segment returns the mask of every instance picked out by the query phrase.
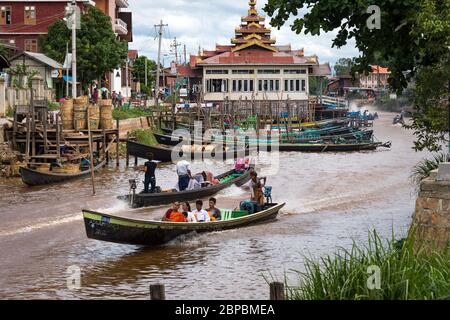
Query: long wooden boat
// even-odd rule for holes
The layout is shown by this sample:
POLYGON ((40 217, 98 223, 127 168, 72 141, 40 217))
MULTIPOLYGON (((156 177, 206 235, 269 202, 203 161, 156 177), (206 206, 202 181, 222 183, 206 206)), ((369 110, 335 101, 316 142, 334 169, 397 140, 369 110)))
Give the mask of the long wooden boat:
POLYGON ((313 144, 315 143, 301 144, 290 144, 284 143, 279 145, 279 151, 283 151, 304 152, 348 152, 370 150, 375 150, 380 147, 390 148, 390 143, 372 142, 363 142, 359 143, 321 143, 313 144))
POLYGON ((157 221, 138 219, 123 217, 87 210, 83 210, 83 215, 87 237, 89 238, 109 242, 134 245, 153 246, 164 244, 174 239, 178 236, 195 232, 200 233, 219 231, 239 228, 276 219, 280 210, 285 204, 267 204, 263 210, 259 212, 228 220, 202 223, 181 223, 157 221))
POLYGON ((177 145, 183 141, 183 137, 177 137, 170 135, 160 134, 154 133, 155 138, 159 144, 164 145, 171 146, 175 146, 177 145))
POLYGON ((193 160, 212 159, 219 160, 243 158, 249 155, 252 149, 247 149, 242 146, 242 148, 233 148, 225 151, 221 150, 197 152, 186 153, 180 148, 161 146, 151 146, 128 140, 126 141, 127 147, 127 153, 132 156, 143 158, 147 158, 147 153, 153 153, 154 160, 158 160, 164 162, 171 162, 174 154, 178 159, 193 160))
MULTIPOLYGON (((22 177, 22 181, 26 184, 30 186, 46 185, 48 184, 59 183, 82 178, 90 175, 92 169, 90 169, 75 173, 62 173, 42 172, 26 167, 20 167, 19 171, 22 177)), ((101 168, 106 164, 106 159, 98 164, 94 168, 94 172, 101 168)))
POLYGON ((220 191, 233 185, 241 186, 250 180, 250 169, 239 173, 234 170, 230 170, 213 178, 223 182, 219 183, 219 184, 192 190, 178 191, 155 193, 142 193, 133 195, 119 196, 119 199, 129 202, 131 207, 145 207, 172 203, 176 201, 191 201, 214 195, 220 191))
MULTIPOLYGON (((336 132, 329 132, 329 135, 324 135, 320 133, 316 134, 314 133, 308 134, 304 134, 300 136, 293 136, 289 138, 283 136, 281 142, 292 143, 307 143, 311 141, 323 140, 326 141, 331 141, 334 139, 351 139, 363 141, 368 141, 372 139, 373 134, 373 130, 363 130, 359 131, 354 131, 342 133, 336 132)), ((181 136, 177 137, 169 135, 159 134, 154 133, 154 135, 158 143, 162 145, 175 146, 183 142, 184 138, 181 136)), ((219 139, 215 142, 219 143, 223 143, 224 141, 221 141, 219 135, 219 139)), ((226 143, 228 142, 233 143, 233 141, 229 139, 224 142, 226 143)), ((197 142, 199 144, 206 142, 197 142)), ((210 143, 208 140, 206 143, 210 143)), ((250 140, 249 143, 253 143, 250 140)), ((247 143, 247 149, 249 146, 247 143)))

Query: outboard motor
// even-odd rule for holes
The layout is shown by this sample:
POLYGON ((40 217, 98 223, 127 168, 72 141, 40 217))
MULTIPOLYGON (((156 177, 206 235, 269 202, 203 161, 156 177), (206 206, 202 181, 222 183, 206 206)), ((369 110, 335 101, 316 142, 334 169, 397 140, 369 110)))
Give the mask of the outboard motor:
POLYGON ((272 189, 272 187, 270 186, 265 186, 264 188, 264 192, 263 192, 265 199, 266 197, 266 203, 268 204, 272 204, 272 202, 273 204, 271 195, 272 189))
POLYGON ((130 179, 129 182, 130 186, 129 197, 130 201, 130 205, 133 205, 136 192, 137 186, 137 184, 136 179, 130 179))
POLYGON ((248 214, 252 214, 255 213, 255 204, 250 200, 245 200, 240 203, 240 210, 242 211, 246 211, 250 213, 248 214))

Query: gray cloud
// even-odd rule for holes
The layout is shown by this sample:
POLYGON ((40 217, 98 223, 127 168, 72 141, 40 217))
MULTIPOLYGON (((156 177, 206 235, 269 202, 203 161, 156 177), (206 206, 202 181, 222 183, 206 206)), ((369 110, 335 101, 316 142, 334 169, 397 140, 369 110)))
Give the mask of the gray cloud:
MULTIPOLYGON (((248 8, 248 0, 234 0, 230 1, 222 0, 151 0, 130 0, 130 9, 133 13, 133 32, 134 42, 130 44, 130 48, 139 50, 140 54, 156 60, 158 43, 156 37, 157 33, 154 26, 161 20, 170 26, 165 31, 162 53, 166 55, 164 58, 167 66, 169 61, 174 59, 170 46, 173 37, 177 37, 177 41, 186 46, 189 59, 189 53, 197 53, 199 46, 206 49, 214 49, 215 44, 229 44, 231 39, 234 35, 234 29, 239 25, 241 16, 245 15, 248 8)), ((320 62, 329 62, 333 64, 341 57, 357 56, 358 52, 353 41, 341 49, 331 48, 332 40, 336 33, 332 32, 318 36, 298 35, 291 31, 288 24, 279 30, 273 27, 273 35, 277 40, 277 44, 286 44, 291 43, 293 48, 297 49, 304 48, 307 55, 318 54, 320 62)), ((259 0, 258 5, 259 14, 265 14, 262 9, 268 0, 259 0)), ((268 16, 265 23, 269 24, 270 20, 268 16)), ((182 54, 183 50, 179 47, 179 53, 182 54)))

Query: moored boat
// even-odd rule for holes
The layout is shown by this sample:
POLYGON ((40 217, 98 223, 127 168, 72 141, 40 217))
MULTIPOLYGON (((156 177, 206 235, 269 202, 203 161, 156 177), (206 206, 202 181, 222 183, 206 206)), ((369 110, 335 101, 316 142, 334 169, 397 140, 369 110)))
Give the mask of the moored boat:
POLYGON ((281 209, 285 204, 266 204, 262 210, 256 213, 248 214, 233 218, 234 211, 230 210, 232 219, 210 222, 196 223, 156 221, 117 216, 88 210, 83 210, 83 215, 85 226, 87 236, 92 239, 117 243, 136 245, 151 246, 160 245, 168 242, 181 235, 192 233, 194 232, 199 233, 219 231, 239 228, 275 219, 281 209))
MULTIPOLYGON (((20 167, 19 171, 21 175, 23 182, 28 185, 31 186, 47 185, 48 184, 59 183, 82 178, 90 175, 91 169, 86 170, 74 173, 63 173, 43 172, 26 167, 20 167)), ((94 168, 94 172, 101 168, 106 164, 106 159, 98 164, 94 168)))
POLYGON ((179 160, 184 159, 188 160, 205 159, 211 159, 220 160, 242 158, 248 156, 250 151, 242 146, 241 148, 229 148, 224 150, 222 145, 216 145, 216 148, 212 149, 204 146, 204 150, 193 150, 188 152, 181 146, 176 146, 171 148, 166 146, 152 146, 129 140, 126 141, 127 147, 127 153, 130 155, 146 159, 148 153, 153 154, 153 159, 164 162, 170 162, 175 159, 179 160))

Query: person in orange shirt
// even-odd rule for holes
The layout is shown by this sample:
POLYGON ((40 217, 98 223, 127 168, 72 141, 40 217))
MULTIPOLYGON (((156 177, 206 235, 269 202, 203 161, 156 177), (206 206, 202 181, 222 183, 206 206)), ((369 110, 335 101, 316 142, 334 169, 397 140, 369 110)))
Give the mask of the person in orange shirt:
POLYGON ((173 222, 187 222, 187 220, 183 213, 176 211, 175 211, 171 213, 170 217, 170 221, 173 222))
POLYGON ((180 203, 178 202, 174 202, 172 206, 172 208, 168 209, 162 219, 162 221, 171 221, 171 215, 176 212, 179 212, 180 207, 180 203))

